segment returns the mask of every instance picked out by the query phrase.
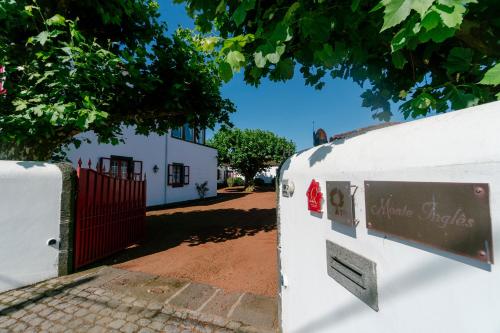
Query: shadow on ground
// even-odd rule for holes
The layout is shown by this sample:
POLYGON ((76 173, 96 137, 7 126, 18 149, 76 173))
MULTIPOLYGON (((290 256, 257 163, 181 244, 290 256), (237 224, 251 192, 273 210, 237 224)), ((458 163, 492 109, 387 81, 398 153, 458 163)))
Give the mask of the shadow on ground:
POLYGON ((147 237, 141 244, 129 248, 115 255, 97 263, 92 266, 98 266, 104 264, 116 264, 170 249, 184 243, 194 246, 211 242, 217 243, 242 237, 254 235, 261 231, 268 232, 276 229, 276 210, 253 208, 248 210, 228 208, 220 209, 200 209, 204 206, 239 198, 248 194, 240 192, 236 193, 221 193, 218 198, 185 205, 179 205, 175 208, 190 207, 201 207, 197 210, 180 212, 171 212, 175 209, 166 209, 165 213, 155 212, 146 217, 147 237))
MULTIPOLYGON (((44 283, 41 283, 37 289, 38 293, 33 293, 32 297, 26 299, 4 308, 0 312, 0 317, 9 315, 15 312, 23 309, 29 306, 33 306, 45 299, 54 297, 56 298, 68 291, 81 285, 88 283, 94 279, 93 277, 87 277, 85 278, 79 279, 68 283, 57 286, 51 287, 44 287, 44 283)), ((22 292, 23 290, 31 289, 31 285, 26 287, 18 288, 17 290, 22 292)))
MULTIPOLYGON (((221 190, 220 191, 218 195, 220 196, 229 195, 238 195, 238 197, 240 197, 246 195, 251 194, 251 192, 245 192, 245 187, 243 186, 237 186, 229 188, 225 188, 221 190)), ((272 185, 267 184, 269 185, 259 186, 255 186, 253 193, 270 192, 275 192, 275 187, 272 185)))
POLYGON ((176 203, 165 205, 160 205, 148 207, 147 212, 155 211, 173 208, 196 207, 204 207, 219 203, 221 203, 232 200, 238 199, 250 194, 242 191, 242 189, 238 188, 232 188, 230 189, 224 189, 222 193, 218 193, 217 197, 202 199, 194 200, 180 203, 176 203))

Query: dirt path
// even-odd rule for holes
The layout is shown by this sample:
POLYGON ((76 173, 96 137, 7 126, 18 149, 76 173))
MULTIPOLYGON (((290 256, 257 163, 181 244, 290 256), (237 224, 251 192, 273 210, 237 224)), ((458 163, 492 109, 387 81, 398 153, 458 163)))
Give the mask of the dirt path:
POLYGON ((148 233, 147 242, 140 246, 129 249, 114 257, 112 263, 117 263, 115 267, 158 275, 189 279, 193 281, 213 285, 229 291, 249 292, 274 297, 277 293, 277 273, 275 192, 261 192, 248 194, 237 191, 229 192, 219 193, 219 198, 194 205, 149 212, 147 217, 148 233))

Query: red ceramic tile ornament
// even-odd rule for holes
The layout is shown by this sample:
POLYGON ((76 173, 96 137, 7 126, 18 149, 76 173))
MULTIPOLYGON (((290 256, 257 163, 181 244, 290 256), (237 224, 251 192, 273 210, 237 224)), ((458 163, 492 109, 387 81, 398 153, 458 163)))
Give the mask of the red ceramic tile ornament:
POLYGON ((307 192, 308 204, 308 210, 312 212, 321 213, 322 200, 323 196, 321 192, 320 186, 319 182, 318 182, 313 179, 309 187, 307 192))

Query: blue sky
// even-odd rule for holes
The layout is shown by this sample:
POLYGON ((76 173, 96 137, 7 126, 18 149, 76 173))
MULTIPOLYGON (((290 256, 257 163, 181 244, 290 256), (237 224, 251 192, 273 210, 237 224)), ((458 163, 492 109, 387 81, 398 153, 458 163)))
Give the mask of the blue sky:
MULTIPOLYGON (((257 128, 271 131, 281 136, 287 137, 296 143, 299 150, 312 146, 312 126, 323 128, 329 136, 338 133, 374 124, 380 123, 371 117, 371 111, 367 108, 361 107, 362 100, 360 96, 364 90, 350 80, 339 80, 327 79, 325 87, 319 91, 305 85, 301 75, 297 70, 293 79, 283 83, 265 81, 257 88, 251 86, 244 83, 241 73, 236 75, 230 82, 224 85, 222 90, 223 96, 232 100, 236 104, 237 112, 230 117, 237 128, 257 128)), ((169 0, 159 0, 163 20, 167 21, 170 32, 174 31, 179 25, 188 28, 193 28, 193 22, 186 14, 183 5, 175 5, 169 0)), ((395 114, 392 121, 403 121, 402 116, 397 114, 397 110, 392 110, 395 114)))

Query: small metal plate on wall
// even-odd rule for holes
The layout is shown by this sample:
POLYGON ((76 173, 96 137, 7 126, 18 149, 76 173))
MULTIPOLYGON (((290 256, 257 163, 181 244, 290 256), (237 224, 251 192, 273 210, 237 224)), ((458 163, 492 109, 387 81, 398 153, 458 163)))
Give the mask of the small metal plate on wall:
POLYGON ((329 220, 351 226, 355 226, 354 207, 354 198, 351 194, 351 184, 347 181, 326 181, 327 205, 327 215, 329 220))
POLYGON ((328 240, 326 242, 327 267, 328 275, 350 292, 376 311, 379 311, 378 304, 377 277, 376 272, 376 263, 362 256, 328 240))
POLYGON ((283 179, 282 182, 282 193, 283 197, 292 197, 294 193, 295 187, 293 181, 287 179, 283 179))
POLYGON ((367 228, 434 247, 456 254, 474 258, 487 263, 493 263, 492 231, 489 201, 489 184, 477 183, 402 182, 376 181, 365 181, 365 195, 367 228))

